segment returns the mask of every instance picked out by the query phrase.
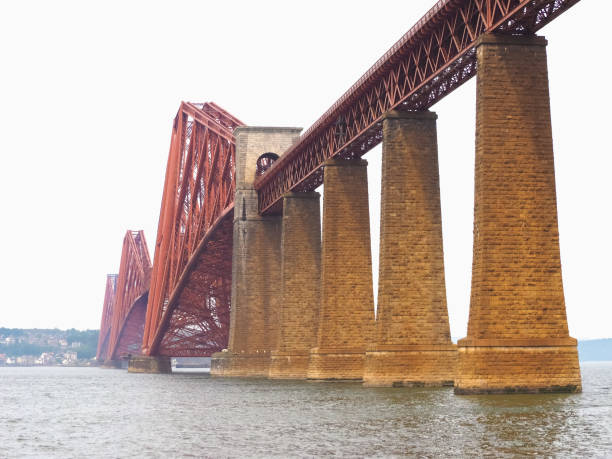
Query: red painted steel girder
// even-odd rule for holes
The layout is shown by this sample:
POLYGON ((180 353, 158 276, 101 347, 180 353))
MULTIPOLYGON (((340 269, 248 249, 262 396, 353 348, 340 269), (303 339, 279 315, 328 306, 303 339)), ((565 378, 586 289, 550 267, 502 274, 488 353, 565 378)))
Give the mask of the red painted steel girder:
POLYGON ((98 344, 96 356, 96 360, 100 362, 106 360, 108 353, 108 345, 112 321, 112 317, 115 300, 118 274, 108 274, 107 277, 105 295, 98 344))
POLYGON ((114 358, 126 359, 133 355, 140 355, 141 353, 143 335, 146 317, 146 312, 148 297, 148 291, 136 299, 131 306, 128 311, 122 325, 117 338, 117 344, 114 353, 114 358))
POLYGON ((174 120, 159 222, 143 342, 143 352, 149 355, 209 355, 220 348, 229 327, 224 318, 229 312, 229 299, 224 292, 232 271, 221 269, 215 273, 200 262, 209 258, 210 266, 214 266, 212 258, 222 255, 231 261, 231 237, 228 244, 225 223, 233 209, 235 188, 235 148, 233 129, 244 124, 212 102, 200 104, 182 102, 174 120), (200 276, 206 290, 194 295, 190 293, 196 276, 200 276))
POLYGON ((332 105, 268 171, 256 180, 255 187, 259 193, 259 213, 279 213, 282 207, 282 196, 289 191, 312 191, 323 182, 323 162, 331 157, 358 158, 382 141, 382 116, 390 110, 425 110, 475 75, 476 68, 475 45, 477 38, 486 33, 525 35, 534 33, 580 0, 440 0, 336 102, 332 105))
POLYGON ((109 342, 109 350, 107 360, 114 360, 120 357, 118 351, 119 339, 124 331, 126 320, 136 300, 144 295, 149 289, 152 265, 143 231, 127 231, 123 241, 120 268, 117 280, 115 304, 113 310, 109 342))
POLYGON ((158 355, 184 357, 209 356, 227 347, 229 335, 231 292, 231 268, 233 237, 233 207, 221 215, 205 236, 191 258, 173 294, 169 300, 160 328, 163 332, 159 333, 153 347, 158 355))

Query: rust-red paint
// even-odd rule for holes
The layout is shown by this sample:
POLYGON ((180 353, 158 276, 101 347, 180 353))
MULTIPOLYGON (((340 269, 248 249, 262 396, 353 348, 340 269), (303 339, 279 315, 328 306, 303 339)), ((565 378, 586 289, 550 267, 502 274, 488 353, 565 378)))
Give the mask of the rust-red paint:
POLYGON ((235 148, 233 130, 243 123, 212 102, 197 104, 182 102, 174 121, 160 215, 142 349, 147 355, 193 356, 208 356, 226 346, 229 332, 229 314, 231 295, 232 220, 235 188, 235 148))
POLYGON ((280 213, 283 195, 290 191, 312 191, 323 183, 323 162, 332 157, 349 158, 360 157, 382 141, 382 117, 388 110, 425 110, 475 75, 476 65, 474 46, 478 37, 486 32, 520 35, 531 35, 580 0, 440 0, 339 99, 301 137, 269 170, 255 181, 255 187, 258 192, 260 213, 280 213))
POLYGON ((127 353, 139 354, 142 340, 142 332, 138 330, 144 326, 144 312, 140 312, 142 301, 137 301, 148 294, 151 276, 151 261, 143 231, 127 231, 123 243, 119 274, 116 280, 116 290, 109 336, 108 341, 108 351, 104 360, 116 360, 126 356, 127 353), (138 322, 138 316, 142 314, 142 319, 138 322))

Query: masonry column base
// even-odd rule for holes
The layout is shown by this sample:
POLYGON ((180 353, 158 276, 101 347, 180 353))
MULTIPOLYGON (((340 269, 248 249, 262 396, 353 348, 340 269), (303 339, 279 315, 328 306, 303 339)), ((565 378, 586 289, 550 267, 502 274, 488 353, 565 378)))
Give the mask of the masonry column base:
POLYGON ((289 353, 273 352, 271 358, 269 376, 270 379, 306 379, 308 375, 308 370, 310 358, 310 353, 289 353))
POLYGON ((213 354, 211 361, 211 376, 218 377, 232 377, 255 378, 267 378, 269 373, 270 365, 270 357, 269 353, 246 354, 238 354, 227 352, 221 352, 213 354))
POLYGON ((362 381, 364 368, 365 354, 363 350, 359 349, 355 350, 345 349, 323 349, 315 348, 311 350, 308 374, 308 380, 341 381, 362 381))
POLYGON ((106 369, 126 369, 127 367, 127 361, 123 360, 106 360, 101 366, 101 368, 106 369))
POLYGON ((373 387, 430 387, 453 386, 457 364, 457 346, 452 345, 426 345, 380 346, 366 352, 364 376, 364 386, 373 387))
POLYGON ((164 356, 134 356, 130 358, 128 365, 128 373, 140 373, 163 374, 172 373, 170 357, 164 356))
POLYGON ((521 340, 525 343, 513 343, 508 340, 460 340, 458 350, 458 370, 455 382, 455 394, 461 395, 478 394, 541 393, 568 393, 581 392, 581 379, 576 340, 570 338, 554 340, 521 340), (550 341, 549 346, 543 341, 550 341))

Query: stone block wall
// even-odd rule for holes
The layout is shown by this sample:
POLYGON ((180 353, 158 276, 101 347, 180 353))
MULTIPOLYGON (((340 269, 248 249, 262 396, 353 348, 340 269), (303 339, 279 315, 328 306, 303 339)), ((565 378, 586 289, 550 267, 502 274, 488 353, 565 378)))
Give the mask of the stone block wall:
POLYGON ((277 343, 278 317, 280 300, 281 266, 281 216, 259 216, 257 209, 257 194, 253 188, 257 160, 262 154, 272 152, 280 156, 298 139, 301 128, 238 127, 234 132, 236 143, 236 186, 233 237, 232 274, 232 298, 230 320, 229 352, 215 354, 211 364, 211 374, 215 376, 256 377, 267 377, 269 373, 270 356, 277 343))
POLYGON ((281 295, 276 349, 272 354, 272 360, 270 370, 270 378, 287 379, 306 379, 311 348, 316 346, 320 302, 321 264, 320 195, 314 193, 289 193, 283 197, 283 207, 281 250, 281 295))
POLYGON ((473 264, 471 301, 467 337, 459 342, 459 371, 455 386, 458 393, 509 391, 548 391, 555 387, 571 387, 580 391, 580 377, 575 340, 569 337, 562 284, 546 55, 546 40, 541 37, 512 37, 485 35, 477 43, 477 106, 473 264))
POLYGON ((421 385, 452 385, 456 364, 456 347, 451 343, 445 285, 436 124, 436 114, 431 112, 389 112, 383 120, 383 139, 380 250, 378 304, 375 336, 366 356, 364 384, 374 386, 421 385))
POLYGON ((374 316, 367 177, 367 162, 363 160, 330 160, 325 163, 322 242, 321 306, 317 342, 317 347, 312 350, 308 378, 323 380, 362 380, 363 368, 366 347, 372 338, 374 316))

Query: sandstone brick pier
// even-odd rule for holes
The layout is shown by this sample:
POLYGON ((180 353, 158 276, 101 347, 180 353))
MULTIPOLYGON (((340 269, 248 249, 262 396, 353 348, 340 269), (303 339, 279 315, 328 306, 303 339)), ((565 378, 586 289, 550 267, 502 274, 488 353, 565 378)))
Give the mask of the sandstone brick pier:
POLYGON ((456 366, 456 346, 451 343, 445 286, 436 128, 436 115, 431 112, 391 112, 386 115, 383 122, 383 141, 379 287, 376 332, 366 355, 364 384, 371 386, 432 385, 452 385, 456 366))
POLYGON ((573 392, 582 390, 576 340, 569 336, 562 283, 546 54, 546 40, 541 37, 519 37, 484 35, 477 41, 477 104, 474 235, 471 302, 467 337, 458 342, 459 360, 454 392, 459 394, 521 392, 573 392))
POLYGON ((320 302, 321 262, 320 193, 310 193, 289 193, 284 197, 283 204, 281 251, 281 295, 276 350, 272 352, 272 359, 269 376, 273 379, 305 379, 307 375, 311 348, 316 347, 320 302))
POLYGON ((268 377, 271 352, 277 344, 277 338, 281 277, 281 216, 259 216, 257 205, 257 195, 252 185, 255 178, 257 160, 263 153, 275 153, 279 155, 292 145, 299 136, 301 128, 249 127, 239 127, 234 132, 236 143, 236 185, 233 238, 232 281, 232 304, 230 321, 229 352, 214 353, 211 363, 211 375, 216 376, 255 377, 268 377))
POLYGON ((321 301, 317 345, 312 351, 308 375, 309 380, 362 380, 366 347, 373 333, 374 316, 367 177, 367 162, 363 160, 330 160, 325 163, 324 180, 321 292, 321 301))

